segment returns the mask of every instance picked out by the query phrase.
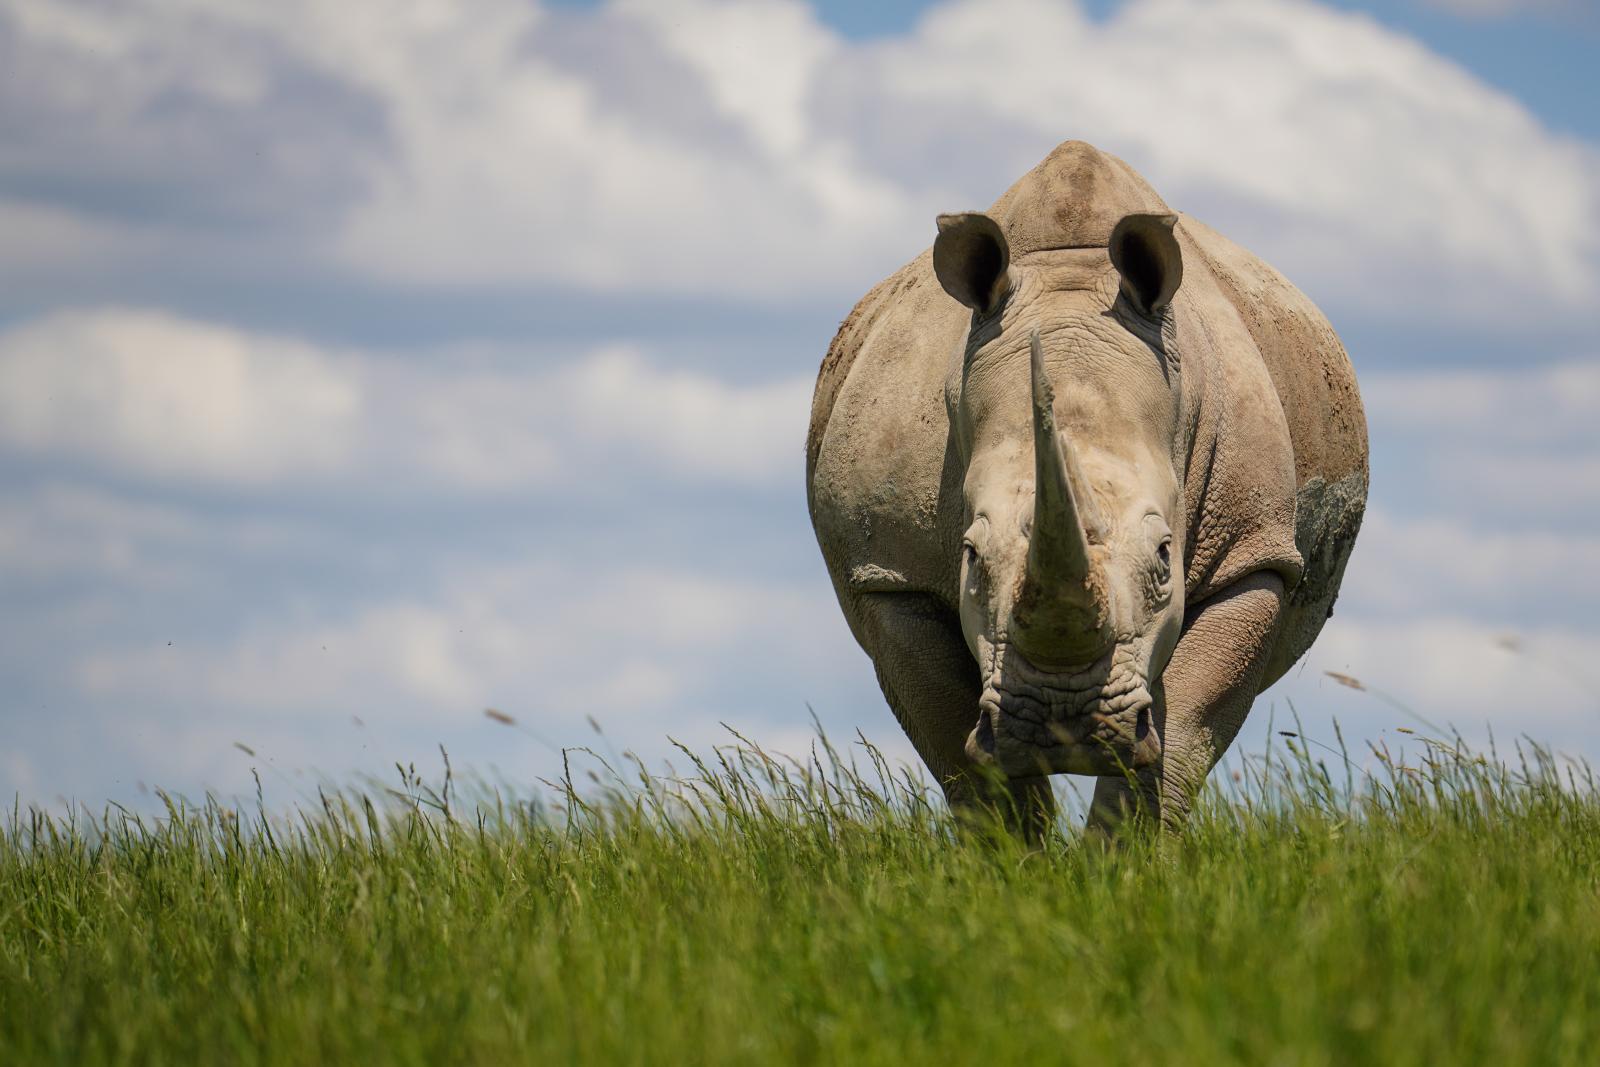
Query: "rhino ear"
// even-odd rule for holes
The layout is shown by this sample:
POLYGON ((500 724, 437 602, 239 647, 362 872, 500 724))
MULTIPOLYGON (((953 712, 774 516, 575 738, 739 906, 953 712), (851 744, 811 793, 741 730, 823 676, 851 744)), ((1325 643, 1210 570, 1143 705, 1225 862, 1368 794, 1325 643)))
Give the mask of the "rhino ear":
POLYGON ((933 247, 933 264, 936 276, 947 293, 964 305, 981 313, 990 313, 1000 304, 1008 288, 1009 247, 1001 229, 994 219, 982 213, 941 214, 937 220, 939 232, 933 247))
POLYGON ((1171 302, 1181 283, 1183 270, 1181 251, 1173 230, 1178 218, 1174 214, 1129 214, 1117 224, 1109 239, 1109 252, 1112 263, 1121 275, 1121 290, 1129 302, 1143 315, 1154 317, 1171 302))

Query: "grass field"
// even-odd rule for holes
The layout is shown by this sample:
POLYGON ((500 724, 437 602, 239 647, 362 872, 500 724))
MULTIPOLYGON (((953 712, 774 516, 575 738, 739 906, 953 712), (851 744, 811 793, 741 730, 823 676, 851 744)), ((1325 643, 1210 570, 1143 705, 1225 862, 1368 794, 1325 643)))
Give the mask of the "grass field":
POLYGON ((964 832, 864 751, 806 766, 773 763, 749 748, 725 751, 685 779, 640 781, 542 808, 465 799, 404 772, 398 790, 338 796, 290 821, 210 803, 142 821, 120 814, 74 821, 16 810, 0 844, 0 1063, 491 1063, 906 1062, 1551 1064, 1600 1062, 1600 796, 1593 779, 1540 755, 1504 768, 1438 745, 1417 768, 1377 758, 1375 775, 1347 779, 1336 756, 1324 768, 1292 743, 1209 798, 1181 838, 1135 838, 1111 852, 1063 834, 1038 851, 964 832))

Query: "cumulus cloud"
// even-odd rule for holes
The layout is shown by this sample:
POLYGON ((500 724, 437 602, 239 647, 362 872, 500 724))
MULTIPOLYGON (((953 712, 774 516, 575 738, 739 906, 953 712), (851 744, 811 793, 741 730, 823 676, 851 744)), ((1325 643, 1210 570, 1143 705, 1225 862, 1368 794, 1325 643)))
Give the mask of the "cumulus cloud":
POLYGON ((755 557, 715 535, 696 552, 661 544, 662 508, 643 513, 627 536, 553 538, 538 518, 414 490, 460 523, 496 526, 494 546, 406 534, 385 514, 353 526, 316 508, 283 507, 282 495, 265 491, 246 507, 213 508, 189 490, 167 498, 58 482, 0 494, 0 586, 10 610, 0 615, 0 666, 12 683, 0 720, 23 761, 0 765, 0 790, 21 789, 26 800, 78 793, 97 804, 109 794, 126 803, 135 779, 184 791, 249 792, 252 763, 269 779, 267 760, 287 774, 360 770, 382 775, 395 759, 421 760, 446 743, 459 769, 500 765, 524 784, 561 766, 549 745, 596 743, 584 716, 602 721, 613 741, 655 761, 671 754, 668 735, 701 746, 726 739, 721 720, 765 741, 801 738, 809 728, 808 701, 844 737, 860 724, 905 751, 864 656, 854 647, 803 530, 779 541, 810 566, 774 568, 759 545, 755 557), (508 730, 483 717, 488 706, 516 717, 522 730, 508 730))
POLYGON ((383 103, 358 90, 279 35, 293 23, 305 34, 319 28, 285 6, 275 21, 263 8, 202 2, 66 5, 43 0, 8 0, 0 6, 0 62, 21 88, 0 98, 0 124, 8 147, 0 163, 0 182, 28 201, 54 200, 93 219, 111 217, 161 224, 213 243, 225 236, 218 223, 249 224, 256 242, 286 227, 299 236, 362 189, 363 170, 383 142, 383 103))
POLYGON ((381 2, 219 6, 187 0, 160 5, 62 10, 30 0, 7 0, 13 52, 34 74, 0 121, 19 162, 4 180, 48 200, 51 175, 105 173, 107 189, 77 188, 65 206, 146 218, 149 204, 190 198, 220 223, 285 219, 308 251, 370 278, 445 286, 497 283, 788 300, 805 295, 842 299, 927 243, 934 211, 986 202, 1060 139, 1083 136, 1128 157, 1180 208, 1193 211, 1258 249, 1319 295, 1374 312, 1536 322, 1540 308, 1582 309, 1600 277, 1600 199, 1594 146, 1550 132, 1514 100, 1377 21, 1306 0, 1132 0, 1101 21, 1072 0, 951 0, 930 11, 905 37, 847 42, 796 0, 621 2, 582 12, 503 0, 466 7, 428 0, 401 17, 381 2))
POLYGON ((249 337, 237 331, 189 321, 160 312, 112 309, 91 313, 62 313, 22 325, 0 336, 0 439, 19 449, 101 459, 117 466, 166 476, 262 482, 289 475, 318 474, 347 464, 362 415, 361 389, 354 366, 297 342, 249 337))
POLYGON ((219 222, 272 234, 268 221, 289 223, 289 236, 326 261, 346 263, 365 276, 457 287, 510 280, 604 289, 778 295, 799 278, 809 283, 901 233, 911 217, 892 183, 854 170, 835 152, 773 151, 808 134, 794 114, 776 141, 758 132, 773 127, 766 105, 797 104, 833 39, 803 6, 768 3, 744 16, 699 9, 699 21, 730 27, 736 54, 759 48, 766 59, 722 64, 723 77, 709 86, 680 53, 695 46, 680 34, 674 47, 649 7, 579 15, 512 0, 461 6, 430 0, 396 18, 392 5, 291 3, 266 9, 192 1, 128 8, 62 11, 30 0, 13 0, 3 8, 31 92, 0 123, 18 151, 9 180, 47 198, 49 179, 78 173, 102 176, 67 187, 97 210, 144 217, 153 204, 185 226, 211 221, 203 240, 217 242, 219 222), (618 92, 612 82, 641 66, 658 77, 648 93, 618 92), (593 61, 580 71, 559 54, 586 30, 593 61), (662 110, 703 115, 662 125, 662 110))
MULTIPOLYGON (((1600 366, 1591 360, 1492 369, 1448 370, 1366 376, 1362 386, 1377 455, 1396 472, 1415 480, 1417 491, 1431 497, 1435 506, 1454 515, 1496 516, 1502 524, 1522 533, 1600 514, 1600 427, 1592 415, 1600 401, 1600 366)), ((1541 563, 1532 556, 1523 569, 1539 570, 1541 563)))
POLYGON ((645 470, 695 480, 760 486, 793 475, 808 408, 811 384, 800 379, 737 386, 703 375, 659 368, 632 347, 603 347, 555 368, 506 355, 489 365, 466 357, 422 359, 333 350, 148 310, 96 309, 53 314, 0 333, 0 442, 19 452, 84 461, 142 477, 238 486, 356 484, 381 490, 381 478, 408 477, 469 492, 538 488, 645 470))
POLYGON ((1374 497, 1347 571, 1338 610, 1303 662, 1261 700, 1251 738, 1265 740, 1259 712, 1291 701, 1317 737, 1329 735, 1328 719, 1338 718, 1350 738, 1374 737, 1385 728, 1416 725, 1393 701, 1439 723, 1453 723, 1479 744, 1493 732, 1503 743, 1525 732, 1536 740, 1594 756, 1600 717, 1593 666, 1600 651, 1590 606, 1600 591, 1590 563, 1600 552, 1591 523, 1569 521, 1574 515, 1600 514, 1600 430, 1593 417, 1600 375, 1592 361, 1367 375, 1362 384, 1373 440, 1374 497), (1328 669, 1355 676, 1372 688, 1354 693, 1321 674, 1328 669))
MULTIPOLYGON (((155 546, 191 553, 199 542, 197 522, 185 512, 144 500, 75 485, 47 484, 31 488, 9 488, 0 492, 0 587, 12 593, 29 586, 57 589, 70 583, 93 582, 135 589, 174 591, 192 582, 193 573, 156 557, 155 546)), ((253 539, 242 528, 228 530, 228 543, 247 551, 253 539)))
POLYGON ((1306 660, 1307 670, 1298 669, 1273 692, 1302 695, 1302 706, 1322 713, 1354 708, 1381 712, 1384 718, 1407 725, 1394 706, 1370 695, 1371 689, 1440 724, 1453 723, 1465 730, 1478 731, 1488 722, 1503 736, 1527 733, 1539 740, 1583 741, 1592 750, 1595 718, 1600 709, 1593 695, 1600 678, 1594 678, 1591 666, 1600 647, 1600 635, 1582 628, 1545 626, 1513 630, 1459 616, 1423 612, 1409 618, 1385 621, 1356 617, 1333 619, 1306 660), (1370 687, 1368 694, 1351 694, 1321 673, 1327 669, 1347 673, 1370 687))
POLYGON ((1044 135, 1064 127, 1114 149, 1139 165, 1175 206, 1198 213, 1267 255, 1317 293, 1353 297, 1370 308, 1413 299, 1418 270, 1431 274, 1428 301, 1470 313, 1461 296, 1482 300, 1505 284, 1572 306, 1593 290, 1600 218, 1591 147, 1553 136, 1520 106, 1414 42, 1366 18, 1307 2, 1152 0, 1130 3, 1106 23, 1090 21, 1077 7, 1040 0, 1007 0, 1003 5, 950 4, 933 12, 911 39, 882 45, 883 98, 902 107, 982 101, 990 112, 1044 135))
POLYGON ((603 349, 565 375, 553 391, 562 396, 588 440, 612 446, 619 461, 647 454, 685 471, 735 481, 755 482, 797 473, 795 459, 809 413, 812 383, 804 378, 738 388, 704 376, 653 369, 634 349, 603 349))
MULTIPOLYGON (((849 662, 869 685, 870 673, 843 628, 826 586, 686 567, 618 566, 587 558, 554 563, 480 565, 442 576, 434 593, 376 600, 341 610, 258 619, 241 630, 169 646, 147 641, 86 652, 68 668, 81 702, 117 701, 123 707, 158 707, 168 730, 207 741, 189 757, 151 761, 190 782, 228 749, 213 727, 227 721, 236 736, 278 739, 277 755, 330 771, 325 758, 295 747, 294 736, 334 734, 355 715, 391 742, 421 730, 479 746, 471 752, 492 761, 498 728, 484 721, 488 706, 513 716, 539 739, 556 745, 591 741, 586 716, 602 722, 612 737, 652 758, 668 752, 667 738, 714 740, 720 720, 748 722, 764 735, 805 729, 807 700, 824 701, 838 692, 839 664, 849 662)), ((893 730, 886 708, 877 725, 893 730)), ((551 751, 536 753, 547 770, 551 751)))
POLYGON ((1484 622, 1524 619, 1533 605, 1541 615, 1575 619, 1585 617, 1600 594, 1600 574, 1583 564, 1600 556, 1600 538, 1586 531, 1493 528, 1448 515, 1405 516, 1379 508, 1369 510, 1340 594, 1344 601, 1371 615, 1393 618, 1412 615, 1420 611, 1450 609, 1484 622))
MULTIPOLYGON (((657 710, 719 679, 716 661, 736 647, 772 643, 793 649, 799 658, 819 646, 815 623, 834 610, 825 589, 804 590, 771 581, 723 578, 700 572, 623 566, 603 569, 583 558, 569 565, 484 566, 442 579, 437 597, 366 604, 344 618, 284 620, 215 647, 182 649, 158 660, 144 650, 90 656, 78 668, 79 681, 92 693, 187 695, 228 707, 261 708, 302 715, 375 704, 431 716, 443 711, 478 713, 486 706, 528 708, 550 722, 579 722, 587 712, 657 710)), ((819 643, 829 649, 849 640, 836 635, 819 643)))
MULTIPOLYGON (((825 157, 786 161, 743 139, 725 145, 663 135, 638 116, 602 106, 597 73, 563 70, 534 53, 543 19, 538 11, 513 6, 498 20, 445 5, 427 24, 395 26, 375 7, 356 29, 372 42, 342 60, 350 77, 389 104, 396 142, 368 197, 351 213, 338 237, 337 252, 364 272, 454 286, 510 279, 599 288, 776 296, 798 279, 814 285, 820 272, 841 259, 877 250, 907 217, 891 186, 825 157), (418 80, 410 72, 425 59, 435 69, 442 58, 449 76, 418 80), (831 181, 845 183, 845 194, 825 203, 831 181)), ((651 59, 657 65, 675 65, 656 41, 651 59)), ((775 29, 770 19, 752 23, 757 32, 775 29)), ((678 104, 705 107, 693 92, 678 104)))
POLYGON ((1481 437, 1489 434, 1502 440, 1529 443, 1586 442, 1600 449, 1600 428, 1593 415, 1600 407, 1600 362, 1593 359, 1503 368, 1454 369, 1438 368, 1422 372, 1372 374, 1363 379, 1363 395, 1370 420, 1436 438, 1441 435, 1481 437))

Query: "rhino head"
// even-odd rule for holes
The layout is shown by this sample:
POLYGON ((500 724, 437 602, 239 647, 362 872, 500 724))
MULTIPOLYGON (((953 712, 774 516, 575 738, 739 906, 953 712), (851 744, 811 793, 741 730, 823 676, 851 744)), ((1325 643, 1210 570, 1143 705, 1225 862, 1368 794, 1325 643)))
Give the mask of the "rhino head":
POLYGON ((962 631, 983 675, 977 722, 966 744, 969 756, 1014 778, 1056 772, 1111 774, 1155 763, 1161 752, 1157 729, 1164 715, 1160 680, 1182 626, 1184 533, 1179 369, 1170 306, 1182 278, 1182 261, 1171 215, 1129 215, 1116 225, 1107 247, 1038 251, 1013 264, 1002 228, 988 214, 941 215, 932 261, 942 288, 973 311, 968 332, 946 379, 946 400, 964 470, 965 529, 959 573, 962 631))

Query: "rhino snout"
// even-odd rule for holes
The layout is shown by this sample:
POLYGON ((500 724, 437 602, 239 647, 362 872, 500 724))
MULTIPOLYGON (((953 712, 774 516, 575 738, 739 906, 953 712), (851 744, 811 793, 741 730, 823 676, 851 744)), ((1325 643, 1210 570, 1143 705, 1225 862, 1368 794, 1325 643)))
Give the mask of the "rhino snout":
POLYGON ((964 746, 969 759, 1013 777, 1053 773, 1114 774, 1151 765, 1160 760, 1161 743, 1153 721, 1154 699, 1142 676, 1125 657, 1112 653, 1086 671, 1071 675, 1049 675, 1024 664, 1014 652, 1001 658, 1005 666, 996 672, 980 697, 977 721, 964 746))

